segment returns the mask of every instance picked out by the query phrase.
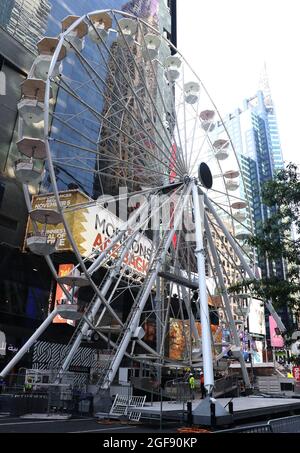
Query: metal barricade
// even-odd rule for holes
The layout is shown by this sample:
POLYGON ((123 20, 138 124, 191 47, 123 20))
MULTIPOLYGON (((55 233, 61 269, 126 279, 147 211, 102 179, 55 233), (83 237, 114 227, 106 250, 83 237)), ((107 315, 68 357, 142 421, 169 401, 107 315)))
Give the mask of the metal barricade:
POLYGON ((215 381, 215 386, 213 392, 214 397, 219 397, 225 394, 231 393, 233 392, 236 394, 240 393, 239 392, 239 381, 238 377, 232 376, 227 376, 229 377, 224 377, 215 381))
POLYGON ((271 420, 268 423, 272 430, 272 432, 277 433, 300 433, 300 414, 299 415, 287 417, 271 420))
POLYGON ((268 424, 263 424, 261 425, 247 426, 229 429, 217 431, 216 430, 215 434, 222 433, 272 433, 272 427, 268 424))

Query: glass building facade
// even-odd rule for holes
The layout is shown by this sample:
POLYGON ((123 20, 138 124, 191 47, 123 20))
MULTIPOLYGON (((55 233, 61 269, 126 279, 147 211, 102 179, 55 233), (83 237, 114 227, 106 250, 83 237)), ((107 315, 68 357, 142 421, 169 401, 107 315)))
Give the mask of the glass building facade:
MULTIPOLYGON (((59 190, 66 190, 75 185, 86 194, 94 198, 104 194, 114 194, 117 190, 116 184, 111 178, 102 176, 100 181, 98 175, 89 170, 75 169, 81 159, 86 159, 86 151, 79 152, 79 147, 90 149, 106 135, 105 121, 95 121, 95 115, 89 110, 82 116, 82 106, 64 90, 58 88, 55 109, 55 117, 52 123, 52 137, 54 141, 51 148, 54 157, 57 161, 55 168, 59 190), (69 156, 73 159, 74 153, 72 147, 75 143, 78 147, 72 168, 59 163, 69 156), (72 116, 72 130, 61 119, 72 116), (78 114, 78 122, 73 120, 78 114), (81 132, 76 134, 73 129, 81 132)), ((131 13, 143 19, 156 27, 172 40, 171 11, 166 0, 135 0, 126 2, 118 0, 112 1, 105 0, 100 2, 93 0, 75 3, 52 0, 52 7, 48 23, 47 35, 54 36, 60 32, 61 20, 69 14, 82 15, 87 12, 103 8, 110 8, 131 13)), ((98 112, 104 117, 111 108, 102 97, 95 96, 95 89, 89 81, 89 76, 82 67, 78 68, 78 59, 69 53, 63 66, 64 76, 77 85, 83 87, 78 89, 77 94, 93 109, 98 112)), ((112 33, 105 44, 110 48, 113 58, 106 53, 97 53, 98 57, 106 59, 106 63, 100 67, 94 67, 98 74, 111 88, 118 97, 118 91, 124 82, 120 73, 126 73, 127 67, 121 68, 117 64, 123 59, 118 57, 119 48, 115 44, 115 37, 112 33)), ((96 47, 90 42, 85 42, 84 48, 82 52, 86 59, 91 63, 96 47)), ((89 169, 96 169, 102 166, 106 167, 107 163, 99 162, 95 156, 93 165, 91 155, 89 161, 89 169)), ((39 191, 46 192, 51 191, 51 185, 50 178, 46 176, 39 191)), ((113 144, 108 141, 104 146, 110 147, 110 153, 114 153, 113 144)), ((128 94, 123 90, 122 95, 125 99, 128 94)), ((115 23, 112 28, 117 28, 115 23)), ((112 93, 108 93, 108 99, 112 93)))
POLYGON ((18 41, 26 48, 36 54, 36 43, 46 31, 51 5, 49 0, 2 0, 3 6, 0 13, 0 24, 8 34, 18 41))
MULTIPOLYGON (((236 110, 225 118, 225 123, 235 148, 239 160, 244 183, 239 195, 243 198, 247 198, 250 205, 251 218, 245 224, 249 229, 252 223, 253 230, 255 234, 259 233, 262 224, 271 214, 270 209, 262 203, 261 189, 264 183, 273 178, 277 170, 283 169, 284 165, 275 110, 271 95, 266 72, 264 72, 261 82, 261 89, 251 98, 244 100, 242 108, 236 110)), ((285 271, 284 263, 281 259, 273 263, 262 256, 258 256, 256 261, 260 268, 263 276, 277 276, 284 279, 285 271)), ((289 314, 282 311, 280 315, 287 326, 289 322, 289 314)), ((244 228, 237 224, 236 234, 244 228)), ((222 125, 219 125, 219 133, 222 133, 223 129, 222 125)))

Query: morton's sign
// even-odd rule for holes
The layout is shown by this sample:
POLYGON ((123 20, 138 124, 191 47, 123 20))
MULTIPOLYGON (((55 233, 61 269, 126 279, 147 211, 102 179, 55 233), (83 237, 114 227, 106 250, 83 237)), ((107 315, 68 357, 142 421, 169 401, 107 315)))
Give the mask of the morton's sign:
MULTIPOLYGON (((96 251, 103 252, 110 244, 112 239, 116 233, 122 226, 123 222, 116 216, 108 210, 98 206, 95 206, 88 209, 85 215, 86 221, 83 225, 83 229, 81 235, 84 239, 81 243, 82 255, 85 257, 89 256, 92 252, 96 251)), ((151 241, 143 235, 139 234, 132 242, 130 247, 126 254, 123 262, 140 275, 146 275, 149 263, 151 252, 151 241)), ((114 260, 118 257, 121 251, 122 244, 116 243, 109 252, 109 256, 114 260)), ((125 234, 130 235, 130 230, 125 234)))
MULTIPOLYGON (((73 237, 82 257, 86 257, 91 256, 91 254, 104 251, 109 245, 113 236, 122 227, 123 221, 110 211, 104 208, 99 204, 95 205, 91 199, 77 190, 60 192, 60 200, 65 210, 65 216, 73 237)), ((131 269, 131 274, 135 273, 145 276, 148 268, 152 245, 151 241, 141 234, 138 234, 131 244, 130 248, 126 254, 123 263, 131 269)), ((48 237, 48 242, 53 244, 57 240, 57 252, 73 251, 67 235, 63 223, 56 225, 47 225, 46 233, 48 237)), ((52 193, 43 195, 33 196, 32 203, 32 209, 57 209, 55 197, 52 193)), ((116 243, 109 252, 109 259, 105 260, 103 266, 109 266, 109 260, 113 261, 120 255, 121 249, 121 243, 116 243)), ((34 232, 31 220, 29 218, 26 233, 26 238, 34 232)), ((39 230, 42 231, 43 225, 37 224, 39 230)), ((130 236, 130 230, 125 233, 130 236)), ((24 248, 27 246, 25 240, 24 248)))

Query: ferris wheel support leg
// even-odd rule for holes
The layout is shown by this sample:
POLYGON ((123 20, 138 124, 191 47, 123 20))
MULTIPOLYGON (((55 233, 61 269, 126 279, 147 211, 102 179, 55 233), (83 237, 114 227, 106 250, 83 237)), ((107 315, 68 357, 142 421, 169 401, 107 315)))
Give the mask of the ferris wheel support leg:
MULTIPOLYGON (((60 376, 68 369, 71 362, 81 342, 83 337, 87 332, 89 328, 89 324, 85 321, 73 344, 62 365, 57 378, 59 380, 60 376)), ((91 320, 95 316, 101 305, 102 300, 98 297, 94 305, 90 314, 91 320)), ((107 281, 101 291, 103 297, 105 297, 108 291, 113 280, 113 275, 107 281)))
MULTIPOLYGON (((222 295, 224 302, 231 331, 233 335, 235 346, 240 347, 240 341, 232 313, 231 307, 227 291, 223 281, 223 277, 219 262, 218 255, 215 246, 214 246, 206 214, 204 216, 205 229, 210 249, 212 254, 213 260, 217 274, 218 278, 218 282, 222 290, 222 295)), ((250 387, 250 381, 245 362, 241 351, 239 351, 238 357, 241 367, 244 382, 246 387, 250 387)))
POLYGON ((133 316, 129 323, 121 342, 119 345, 115 355, 101 387, 103 389, 108 389, 116 374, 123 357, 126 351, 134 331, 138 325, 142 312, 150 294, 153 286, 166 256, 167 252, 171 245, 172 240, 181 220, 185 207, 188 202, 191 189, 190 183, 183 197, 183 203, 174 220, 174 225, 167 238, 166 242, 156 265, 154 268, 146 286, 133 316))
POLYGON ((211 395, 214 385, 213 361, 211 339, 210 319, 206 284, 205 263, 205 259, 203 241, 202 221, 201 217, 200 208, 198 187, 194 181, 192 189, 195 225, 196 245, 195 254, 197 259, 199 292, 201 325, 202 335, 202 351, 204 375, 204 384, 209 396, 211 395))
POLYGON ((54 309, 51 313, 44 321, 34 333, 22 347, 18 352, 8 364, 2 371, 0 375, 3 379, 13 368, 21 359, 30 348, 35 342, 51 323, 52 321, 58 313, 58 309, 54 309))
MULTIPOLYGON (((219 226, 238 257, 246 272, 251 279, 257 280, 257 278, 252 270, 246 261, 241 251, 226 228, 207 196, 204 193, 204 200, 206 205, 215 218, 219 226)), ((279 329, 283 333, 287 331, 281 319, 275 310, 271 302, 267 301, 265 304, 268 310, 275 320, 279 329)))
MULTIPOLYGON (((156 350, 159 355, 162 347, 162 339, 163 307, 163 303, 161 291, 162 291, 161 284, 161 279, 158 275, 156 278, 156 292, 154 301, 155 305, 156 317, 156 350)), ((160 230, 158 227, 154 232, 154 243, 156 250, 159 246, 160 238, 160 230)), ((161 367, 157 367, 157 381, 161 384, 161 367)))
MULTIPOLYGON (((88 322, 85 321, 76 339, 63 363, 60 371, 59 372, 58 379, 63 372, 67 370, 79 346, 84 335, 87 333, 89 326, 88 322)), ((109 289, 123 262, 125 255, 128 250, 125 248, 117 262, 115 267, 110 274, 108 279, 104 285, 101 291, 102 296, 105 297, 109 289)), ((89 321, 91 321, 96 315, 101 305, 102 300, 98 297, 93 307, 89 316, 89 321)), ((129 242, 129 246, 130 246, 138 233, 138 229, 137 227, 129 242)), ((97 326, 102 318, 100 314, 97 324, 97 326)), ((106 307, 103 308, 102 315, 106 312, 106 307)))

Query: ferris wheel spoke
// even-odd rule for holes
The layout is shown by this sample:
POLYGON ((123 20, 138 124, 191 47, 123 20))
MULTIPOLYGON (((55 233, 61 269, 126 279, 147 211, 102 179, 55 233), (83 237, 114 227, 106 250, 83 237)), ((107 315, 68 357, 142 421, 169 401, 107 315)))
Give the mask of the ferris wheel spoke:
MULTIPOLYGON (((235 346, 240 347, 240 341, 232 313, 228 294, 226 288, 222 279, 222 274, 219 262, 218 254, 214 246, 211 234, 209 228, 207 229, 207 236, 209 245, 213 258, 214 263, 218 277, 219 282, 222 290, 222 294, 230 327, 232 333, 235 346)), ((241 367, 244 380, 246 385, 250 385, 250 382, 244 359, 241 353, 240 354, 239 359, 241 367)), ((204 221, 208 227, 208 218, 207 215, 204 219, 204 221)))
MULTIPOLYGON (((153 62, 152 61, 150 57, 149 61, 152 72, 156 86, 158 95, 159 95, 159 99, 162 104, 163 110, 164 112, 168 112, 168 108, 165 102, 165 99, 162 92, 160 85, 161 85, 157 77, 157 72, 154 68, 153 62)), ((186 164, 181 158, 180 154, 178 155, 179 159, 179 163, 180 162, 184 163, 180 170, 184 173, 182 174, 187 174, 187 168, 186 164)), ((142 39, 144 45, 146 44, 144 34, 142 29, 141 31, 141 23, 142 22, 138 21, 138 29, 139 27, 141 33, 142 39)), ((164 127, 163 119, 162 119, 160 114, 157 110, 156 104, 154 107, 156 112, 159 116, 160 121, 163 127, 164 127)), ((147 86, 147 80, 145 77, 141 76, 145 82, 145 86, 147 86)), ((178 128, 177 119, 177 115, 175 115, 175 121, 178 128)), ((173 98, 172 94, 170 98, 172 104, 173 98)), ((175 139, 175 144, 178 149, 178 145, 175 139)), ((173 146, 172 142, 170 141, 171 148, 173 146)), ((139 72, 140 72, 139 68, 137 68, 139 72)), ((180 140, 180 136, 179 134, 179 138, 180 140)), ((148 49, 147 52, 148 54, 148 49)))
POLYGON ((90 137, 84 134, 79 130, 71 125, 66 121, 60 118, 58 114, 51 112, 49 114, 53 119, 57 121, 64 126, 65 126, 73 132, 80 137, 81 137, 88 142, 94 145, 96 144, 90 137))
MULTIPOLYGON (((238 271, 239 276, 240 274, 240 279, 244 281, 244 277, 241 268, 237 267, 236 262, 232 254, 233 253, 231 249, 229 249, 227 245, 223 240, 218 228, 218 225, 214 223, 210 217, 208 215, 208 220, 210 225, 214 232, 214 233, 217 237, 226 251, 226 255, 220 250, 218 248, 218 253, 222 255, 225 259, 229 261, 234 268, 236 269, 235 274, 236 275, 238 271)), ((251 257, 246 254, 247 253, 243 251, 243 252, 248 258, 251 262, 251 257)), ((241 248, 237 243, 235 244, 240 248, 241 248)))
MULTIPOLYGON (((89 64, 86 59, 81 56, 79 52, 75 49, 82 65, 86 70, 85 65, 88 65, 89 69, 92 70, 96 78, 100 79, 100 80, 103 84, 110 94, 112 96, 117 100, 115 102, 117 105, 120 104, 122 105, 122 109, 124 109, 128 115, 130 115, 134 122, 137 126, 138 130, 143 130, 149 140, 152 141, 153 139, 146 129, 145 128, 140 122, 140 121, 128 108, 128 107, 122 98, 123 97, 120 98, 113 90, 100 76, 89 64)), ((95 81, 95 84, 98 90, 100 90, 98 86, 95 81)), ((114 116, 118 114, 118 112, 114 112, 114 116)), ((135 92, 132 90, 133 94, 136 96, 135 92)), ((115 87, 116 83, 114 83, 115 87)), ((111 121, 111 116, 110 119, 111 121)))
MULTIPOLYGON (((180 169, 181 167, 183 174, 187 174, 188 170, 185 164, 183 151, 184 147, 182 142, 180 130, 178 122, 179 111, 175 104, 174 97, 172 94, 170 97, 171 104, 171 108, 170 119, 172 123, 170 127, 171 127, 172 131, 172 138, 174 142, 172 145, 174 144, 176 148, 176 155, 174 160, 178 160, 179 163, 180 161, 180 169)), ((169 89, 173 89, 172 87, 169 89)), ((184 102, 182 99, 182 103, 184 102)))
MULTIPOLYGON (((131 81, 131 77, 126 77, 124 72, 128 71, 128 59, 124 58, 125 64, 123 70, 120 66, 115 57, 108 48, 105 42, 102 43, 106 48, 110 56, 119 72, 120 76, 125 79, 125 85, 127 89, 129 88, 139 107, 143 112, 142 119, 145 115, 148 122, 149 120, 152 127, 158 135, 166 149, 168 149, 165 139, 161 136, 152 118, 150 118, 144 104, 137 95, 136 91, 131 81)), ((160 117, 160 115, 149 91, 147 88, 147 84, 145 80, 141 75, 140 68, 137 66, 134 58, 132 58, 132 61, 135 66, 145 85, 146 92, 147 94, 147 98, 155 112, 160 121, 162 126, 164 127, 163 123, 160 117)), ((163 155, 168 159, 170 158, 165 153, 163 147, 158 146, 157 140, 155 144, 159 149, 162 155, 163 155)), ((106 64, 111 74, 114 81, 115 81, 115 75, 112 72, 106 60, 105 59, 105 64, 106 64)), ((153 139, 147 132, 146 128, 144 131, 150 140, 152 141, 153 139)), ((129 56, 130 54, 132 57, 132 53, 128 45, 129 56)), ((123 34, 121 29, 119 33, 123 34)), ((178 170, 181 175, 182 171, 178 170)), ((172 144, 170 141, 170 148, 172 144)), ((123 52, 122 48, 120 52, 123 52)), ((117 85, 116 81, 114 85, 117 85)), ((112 94, 116 94, 112 92, 112 94)))
MULTIPOLYGON (((144 84, 144 88, 147 95, 147 99, 152 107, 164 131, 165 127, 163 121, 163 120, 155 102, 154 101, 149 89, 147 81, 143 75, 140 67, 139 67, 136 62, 133 58, 133 63, 140 78, 140 79, 144 84)), ((152 61, 150 61, 151 66, 152 70, 152 74, 156 83, 156 87, 160 95, 160 99, 162 100, 165 111, 167 111, 163 98, 161 94, 160 88, 157 83, 157 78, 156 73, 153 69, 152 61)), ((181 175, 186 174, 184 167, 180 167, 179 172, 181 175)), ((128 51, 132 53, 128 44, 125 40, 125 44, 128 51)), ((141 106, 144 109, 143 105, 138 97, 137 101, 141 106)), ((169 138, 169 148, 171 149, 173 145, 169 138)), ((120 32, 124 38, 122 30, 120 32)), ((129 87, 131 84, 129 80, 129 87)), ((147 111, 145 110, 147 117, 147 111)), ((168 139, 168 134, 166 134, 166 135, 168 139)), ((174 166, 177 166, 176 162, 174 166)), ((165 155, 165 153, 162 154, 165 155)))
MULTIPOLYGON (((63 85, 58 85, 69 94, 73 96, 78 102, 83 104, 95 117, 101 120, 105 119, 105 117, 99 112, 98 112, 91 106, 83 100, 76 95, 68 85, 64 82, 63 85)), ((109 123, 111 126, 116 132, 117 133, 121 132, 125 136, 131 141, 141 147, 142 147, 145 152, 149 154, 168 170, 169 170, 169 165, 162 160, 157 157, 152 153, 151 153, 149 149, 143 146, 142 146, 135 140, 126 132, 118 127, 113 122, 109 121, 109 123)))
MULTIPOLYGON (((122 144, 122 150, 127 149, 129 154, 134 154, 133 159, 129 162, 127 164, 136 169, 139 170, 141 165, 144 167, 144 162, 143 153, 139 151, 135 152, 137 148, 130 145, 126 145, 122 144)), ((126 162, 122 159, 118 157, 112 152, 109 151, 103 146, 98 147, 99 161, 104 161, 108 159, 110 160, 114 160, 119 163, 122 163, 123 166, 126 166, 126 162), (101 152, 103 149, 103 153, 101 152)), ((157 169, 157 165, 153 167, 149 165, 144 169, 150 176, 154 173, 160 176, 165 176, 165 173, 157 169)), ((151 165, 155 165, 155 162, 150 162, 151 165)))
MULTIPOLYGON (((225 208, 225 207, 229 207, 228 206, 224 204, 222 207, 222 204, 217 202, 211 198, 210 197, 210 202, 211 202, 220 210, 225 214, 228 216, 228 212, 225 208)), ((231 218, 232 222, 234 221, 238 223, 246 230, 251 234, 252 230, 249 226, 243 223, 234 217, 234 213, 231 218)), ((238 197, 233 197, 240 201, 244 201, 244 200, 238 197)), ((232 230, 235 231, 234 226, 232 230)))

